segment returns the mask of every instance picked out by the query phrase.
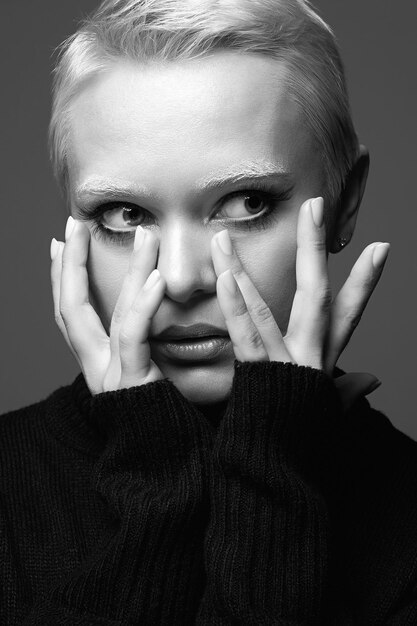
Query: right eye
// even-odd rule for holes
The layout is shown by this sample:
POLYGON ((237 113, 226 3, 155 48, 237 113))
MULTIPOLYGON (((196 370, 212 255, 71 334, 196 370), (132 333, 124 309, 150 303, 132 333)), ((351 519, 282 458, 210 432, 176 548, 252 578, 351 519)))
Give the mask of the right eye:
POLYGON ((129 203, 118 202, 97 207, 101 214, 95 218, 96 223, 100 224, 107 230, 119 232, 125 232, 134 231, 138 225, 143 226, 146 222, 146 214, 145 210, 135 204, 129 203), (108 206, 107 210, 104 209, 108 206))

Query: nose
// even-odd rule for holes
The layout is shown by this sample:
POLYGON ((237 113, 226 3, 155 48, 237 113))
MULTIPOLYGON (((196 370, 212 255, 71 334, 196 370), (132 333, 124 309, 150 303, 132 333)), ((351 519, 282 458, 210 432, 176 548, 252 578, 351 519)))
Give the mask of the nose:
POLYGON ((216 282, 217 278, 212 261, 210 249, 210 242, 214 233, 205 226, 183 221, 178 221, 160 229, 157 267, 167 284, 166 297, 179 303, 185 303, 206 294, 216 293, 216 282))

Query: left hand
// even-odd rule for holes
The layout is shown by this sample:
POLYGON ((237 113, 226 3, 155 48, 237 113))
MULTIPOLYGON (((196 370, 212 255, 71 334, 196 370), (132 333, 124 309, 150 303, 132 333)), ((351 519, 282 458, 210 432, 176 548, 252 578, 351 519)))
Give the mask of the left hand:
MULTIPOLYGON (((226 255, 218 245, 218 238, 229 239, 228 230, 217 233, 212 239, 212 256, 217 277, 217 294, 219 305, 224 316, 237 361, 273 361, 290 362, 323 370, 332 378, 335 365, 358 323, 369 299, 380 278, 389 250, 389 243, 374 243, 367 246, 357 260, 341 290, 332 302, 327 266, 325 225, 317 226, 313 218, 312 202, 316 213, 323 212, 323 198, 305 201, 300 209, 297 230, 296 289, 286 336, 283 336, 271 312, 242 266, 236 254, 226 255)), ((364 384, 360 385, 364 394, 364 384)))

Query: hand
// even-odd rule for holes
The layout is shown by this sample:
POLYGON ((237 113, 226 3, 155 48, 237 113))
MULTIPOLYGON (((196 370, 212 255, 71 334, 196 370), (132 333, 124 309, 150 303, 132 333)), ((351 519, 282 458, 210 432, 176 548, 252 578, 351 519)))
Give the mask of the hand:
MULTIPOLYGON (((212 240, 212 256, 217 277, 217 293, 219 304, 224 316, 237 361, 273 361, 290 362, 324 370, 330 377, 339 357, 349 340, 381 275, 390 244, 376 243, 367 246, 356 262, 348 278, 336 298, 332 302, 327 267, 325 226, 322 220, 323 210, 323 198, 305 201, 300 209, 297 229, 296 290, 286 334, 284 338, 271 312, 242 266, 236 254, 225 255, 218 241, 232 248, 227 230, 217 233, 212 240)), ((355 386, 364 393, 373 381, 367 380, 365 386, 363 378, 361 384, 355 386)), ((340 385, 340 379, 338 385, 348 390, 349 385, 340 385)))
POLYGON ((86 225, 79 221, 68 218, 65 243, 51 240, 51 278, 56 322, 73 354, 79 363, 88 386, 92 394, 145 384, 163 378, 161 371, 151 359, 148 338, 151 321, 162 301, 166 287, 165 280, 155 268, 159 242, 151 232, 137 227, 135 235, 135 246, 130 259, 129 269, 122 286, 111 321, 110 336, 106 333, 99 317, 89 301, 89 284, 86 264, 88 256, 90 234, 86 225))

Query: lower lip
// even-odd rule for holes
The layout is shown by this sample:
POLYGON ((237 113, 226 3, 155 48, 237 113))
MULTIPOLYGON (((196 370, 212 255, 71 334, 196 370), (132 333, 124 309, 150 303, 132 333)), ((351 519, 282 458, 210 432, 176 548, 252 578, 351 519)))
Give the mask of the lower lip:
POLYGON ((231 340, 227 337, 209 337, 191 341, 193 340, 175 341, 155 341, 151 344, 159 353, 171 358, 190 361, 205 361, 214 359, 220 355, 231 346, 231 340))

